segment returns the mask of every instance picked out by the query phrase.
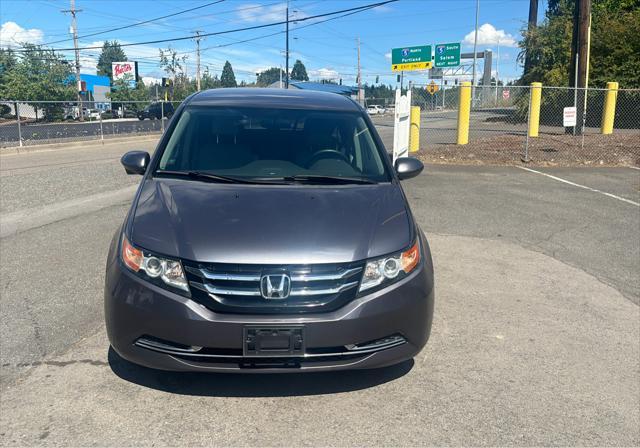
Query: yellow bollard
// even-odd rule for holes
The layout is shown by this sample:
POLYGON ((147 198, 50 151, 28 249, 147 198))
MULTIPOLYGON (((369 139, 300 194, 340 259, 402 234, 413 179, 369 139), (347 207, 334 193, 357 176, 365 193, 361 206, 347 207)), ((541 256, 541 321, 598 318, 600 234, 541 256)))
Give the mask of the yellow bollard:
POLYGON ((539 127, 540 112, 541 98, 541 93, 542 83, 538 82, 532 82, 531 85, 530 109, 529 114, 529 137, 538 137, 539 127))
POLYGON ((462 82, 459 89, 459 108, 458 113, 457 136, 457 145, 464 145, 468 144, 469 136, 469 127, 471 103, 471 82, 462 82))
POLYGON ((618 88, 619 85, 618 82, 608 82, 606 95, 602 118, 601 129, 601 134, 611 134, 613 131, 618 88))
POLYGON ((420 128, 420 106, 411 106, 410 123, 410 146, 409 148, 410 152, 415 152, 419 150, 420 128))

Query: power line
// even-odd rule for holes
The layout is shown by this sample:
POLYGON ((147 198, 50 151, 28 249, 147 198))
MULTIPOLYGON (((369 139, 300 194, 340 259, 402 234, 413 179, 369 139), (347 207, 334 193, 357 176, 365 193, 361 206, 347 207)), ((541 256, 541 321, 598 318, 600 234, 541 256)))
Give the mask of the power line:
MULTIPOLYGON (((153 22, 189 12, 207 7, 216 4, 226 1, 224 0, 217 0, 203 5, 185 10, 179 11, 174 13, 159 17, 147 20, 106 30, 88 34, 78 37, 78 39, 81 39, 120 30, 137 26, 153 22)), ((64 39, 56 41, 43 44, 41 45, 48 46, 57 43, 69 41, 71 39, 64 39)))
MULTIPOLYGON (((388 0, 380 2, 357 7, 334 11, 301 18, 294 21, 301 22, 348 12, 370 9, 387 4, 396 2, 399 0, 388 0)), ((273 22, 267 24, 257 25, 216 32, 206 33, 201 34, 202 37, 214 36, 258 29, 276 26, 285 24, 287 20, 283 21, 273 22)), ((121 47, 152 44, 188 40, 193 39, 194 35, 180 37, 154 40, 150 41, 130 43, 120 44, 121 47)), ((86 46, 78 49, 82 50, 101 49, 103 46, 86 46)), ((74 48, 59 48, 54 51, 69 51, 74 50, 74 48)), ((36 51, 36 49, 22 49, 15 52, 29 52, 36 51)))

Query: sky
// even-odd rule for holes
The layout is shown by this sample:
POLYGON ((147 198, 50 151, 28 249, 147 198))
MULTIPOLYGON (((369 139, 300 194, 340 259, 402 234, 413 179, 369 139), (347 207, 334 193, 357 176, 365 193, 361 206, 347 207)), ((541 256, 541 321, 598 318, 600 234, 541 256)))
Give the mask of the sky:
MULTIPOLYGON (((454 42, 461 42, 463 52, 473 52, 476 0, 402 0, 362 12, 320 23, 330 17, 294 21, 311 16, 375 3, 382 0, 289 0, 290 16, 290 67, 297 58, 304 62, 311 80, 329 79, 355 85, 357 70, 357 37, 360 41, 362 82, 372 84, 378 79, 382 83, 396 85, 397 77, 391 70, 391 48, 454 42)), ((126 44, 194 35, 195 31, 210 33, 273 23, 285 20, 286 0, 226 0, 168 18, 136 26, 130 25, 212 3, 214 0, 76 0, 78 30, 80 47, 101 46, 106 39, 126 44), (123 30, 101 32, 127 26, 123 30)), ((232 63, 237 80, 255 81, 257 73, 267 68, 285 65, 285 43, 284 24, 258 29, 206 37, 201 40, 201 65, 219 76, 226 60, 232 63)), ((73 47, 70 32, 71 15, 60 11, 70 8, 70 0, 2 0, 0 7, 0 47, 15 46, 20 42, 43 44, 62 49, 73 47)), ((523 68, 517 62, 519 34, 528 17, 528 0, 480 0, 479 14, 478 51, 493 49, 493 71, 505 82, 519 77, 523 68)), ((195 77, 196 57, 194 40, 189 39, 172 42, 127 46, 123 48, 129 60, 139 61, 139 74, 148 83, 164 76, 159 63, 159 49, 171 47, 187 58, 186 67, 188 76, 195 77)), ((82 73, 94 73, 100 49, 81 50, 82 73)), ((405 73, 405 82, 428 83, 428 72, 405 73)), ((469 75, 452 75, 449 79, 469 80, 469 75)), ((73 60, 73 51, 61 51, 67 59, 73 60)), ((484 63, 479 59, 477 71, 482 72, 484 63)), ((545 5, 541 3, 539 9, 541 16, 545 5)))

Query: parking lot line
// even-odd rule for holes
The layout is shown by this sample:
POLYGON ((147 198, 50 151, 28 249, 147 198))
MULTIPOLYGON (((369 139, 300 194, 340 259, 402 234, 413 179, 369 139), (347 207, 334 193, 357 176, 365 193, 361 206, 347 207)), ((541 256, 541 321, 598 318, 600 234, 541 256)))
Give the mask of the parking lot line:
POLYGON ((640 203, 606 192, 586 186, 572 182, 562 178, 555 176, 539 171, 533 169, 520 166, 516 166, 516 167, 526 171, 542 175, 561 182, 580 188, 590 191, 602 194, 609 197, 631 204, 640 207, 640 203))

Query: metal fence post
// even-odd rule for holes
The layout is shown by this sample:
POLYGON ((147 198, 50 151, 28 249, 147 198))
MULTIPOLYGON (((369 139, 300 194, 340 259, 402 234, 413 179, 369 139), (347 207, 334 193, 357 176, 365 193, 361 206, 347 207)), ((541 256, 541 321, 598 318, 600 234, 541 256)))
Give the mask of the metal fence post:
POLYGON ((22 137, 21 132, 21 123, 19 110, 19 106, 17 102, 14 103, 16 117, 17 121, 17 125, 19 141, 19 146, 22 147, 23 145, 22 137))
POLYGON ((104 140, 103 125, 102 117, 102 113, 101 111, 99 115, 100 127, 100 132, 102 142, 104 140))
POLYGON ((161 101, 161 132, 164 133, 164 101, 161 101))
POLYGON ((522 162, 527 163, 530 161, 529 156, 528 150, 529 136, 530 132, 529 131, 531 123, 531 114, 532 94, 532 90, 533 90, 530 86, 530 91, 528 107, 527 112, 527 129, 525 143, 525 149, 524 156, 525 157, 521 158, 522 162))

